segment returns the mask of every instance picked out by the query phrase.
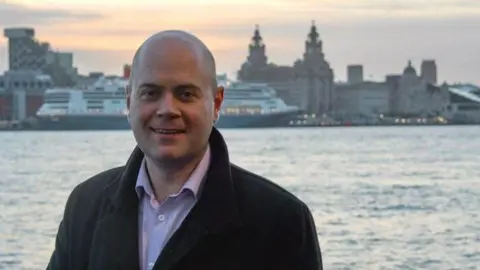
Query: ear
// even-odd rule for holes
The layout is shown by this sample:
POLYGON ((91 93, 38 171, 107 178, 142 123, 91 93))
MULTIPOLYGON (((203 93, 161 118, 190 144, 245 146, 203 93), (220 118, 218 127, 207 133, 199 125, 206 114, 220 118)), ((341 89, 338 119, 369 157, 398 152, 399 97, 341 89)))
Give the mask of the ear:
POLYGON ((218 120, 222 103, 223 103, 224 97, 224 88, 223 86, 219 86, 215 91, 214 98, 214 119, 217 120, 218 120))

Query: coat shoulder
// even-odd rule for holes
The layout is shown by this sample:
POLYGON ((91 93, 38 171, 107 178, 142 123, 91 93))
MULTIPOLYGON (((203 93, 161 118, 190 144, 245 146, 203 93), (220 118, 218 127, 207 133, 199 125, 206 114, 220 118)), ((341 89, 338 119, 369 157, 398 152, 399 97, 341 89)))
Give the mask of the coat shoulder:
POLYGON ((320 247, 314 219, 309 207, 298 197, 291 192, 270 180, 232 164, 231 169, 237 203, 242 220, 246 227, 247 235, 252 237, 246 237, 262 250, 267 250, 271 261, 267 263, 271 269, 292 269, 319 270, 323 269, 320 247))
POLYGON ((116 183, 124 170, 124 166, 120 166, 122 167, 117 167, 106 170, 99 173, 78 184, 71 192, 67 200, 66 212, 67 211, 72 208, 80 207, 84 209, 88 209, 96 205, 93 205, 103 198, 105 189, 109 186, 116 183))

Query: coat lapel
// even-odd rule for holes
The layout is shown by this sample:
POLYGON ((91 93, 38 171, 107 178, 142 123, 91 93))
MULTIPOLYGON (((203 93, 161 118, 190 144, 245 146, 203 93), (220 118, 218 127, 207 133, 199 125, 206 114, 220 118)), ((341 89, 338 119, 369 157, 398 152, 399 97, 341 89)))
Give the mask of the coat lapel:
POLYGON ((210 167, 207 174, 202 192, 198 201, 179 228, 173 235, 167 243, 154 266, 154 270, 170 270, 206 237, 234 229, 241 225, 239 214, 236 203, 228 155, 227 147, 220 133, 214 128, 209 142, 212 152, 210 167))
POLYGON ((94 237, 94 240, 92 244, 92 253, 89 258, 95 258, 90 264, 91 269, 116 269, 135 270, 139 269, 139 255, 138 234, 137 215, 133 212, 126 213, 115 210, 103 219, 100 223, 94 237))
POLYGON ((95 269, 122 269, 135 270, 140 269, 139 256, 138 208, 139 204, 139 200, 135 191, 135 185, 143 154, 137 147, 133 152, 125 167, 124 171, 120 177, 106 188, 106 192, 111 204, 108 204, 104 218, 100 221, 94 234, 91 257, 96 259, 89 264, 95 269))

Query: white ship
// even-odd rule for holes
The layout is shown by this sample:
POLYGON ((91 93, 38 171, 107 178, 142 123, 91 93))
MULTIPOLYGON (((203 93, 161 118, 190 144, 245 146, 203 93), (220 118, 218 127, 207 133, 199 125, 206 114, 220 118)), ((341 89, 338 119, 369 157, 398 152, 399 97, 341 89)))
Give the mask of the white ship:
POLYGON ((121 130, 130 128, 127 118, 127 113, 125 95, 125 86, 129 83, 127 79, 116 77, 101 77, 92 85, 86 89, 55 88, 46 90, 44 96, 44 103, 39 109, 36 114, 39 121, 39 128, 49 130, 121 130))
MULTIPOLYGON (((129 83, 127 79, 115 77, 101 77, 92 85, 86 89, 78 89, 58 88, 45 90, 44 103, 37 112, 40 129, 53 130, 122 130, 130 128, 126 115, 125 86, 129 83)), ((264 84, 253 84, 230 82, 226 75, 220 75, 216 78, 220 84, 225 86, 225 98, 220 114, 220 118, 215 125, 219 128, 233 128, 266 127, 284 126, 300 112, 298 107, 286 105, 276 94, 275 90, 264 84)))
POLYGON ((297 107, 286 105, 284 101, 278 97, 274 89, 265 84, 251 83, 229 82, 225 88, 224 101, 221 109, 219 122, 215 123, 217 127, 222 128, 257 127, 269 127, 284 126, 288 125, 289 121, 296 118, 302 111, 297 107))
POLYGON ((449 123, 456 124, 480 124, 480 87, 470 84, 455 84, 448 87, 450 95, 450 104, 445 112, 442 113, 442 115, 449 123))

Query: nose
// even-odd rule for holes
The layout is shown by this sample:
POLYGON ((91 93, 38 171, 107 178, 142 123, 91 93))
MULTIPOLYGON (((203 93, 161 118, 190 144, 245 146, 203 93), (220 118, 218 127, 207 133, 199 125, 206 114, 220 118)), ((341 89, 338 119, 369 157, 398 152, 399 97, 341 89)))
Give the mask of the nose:
POLYGON ((178 102, 174 96, 170 91, 165 91, 162 96, 159 100, 156 112, 156 115, 160 117, 167 117, 171 118, 178 117, 180 114, 178 106, 178 102))

